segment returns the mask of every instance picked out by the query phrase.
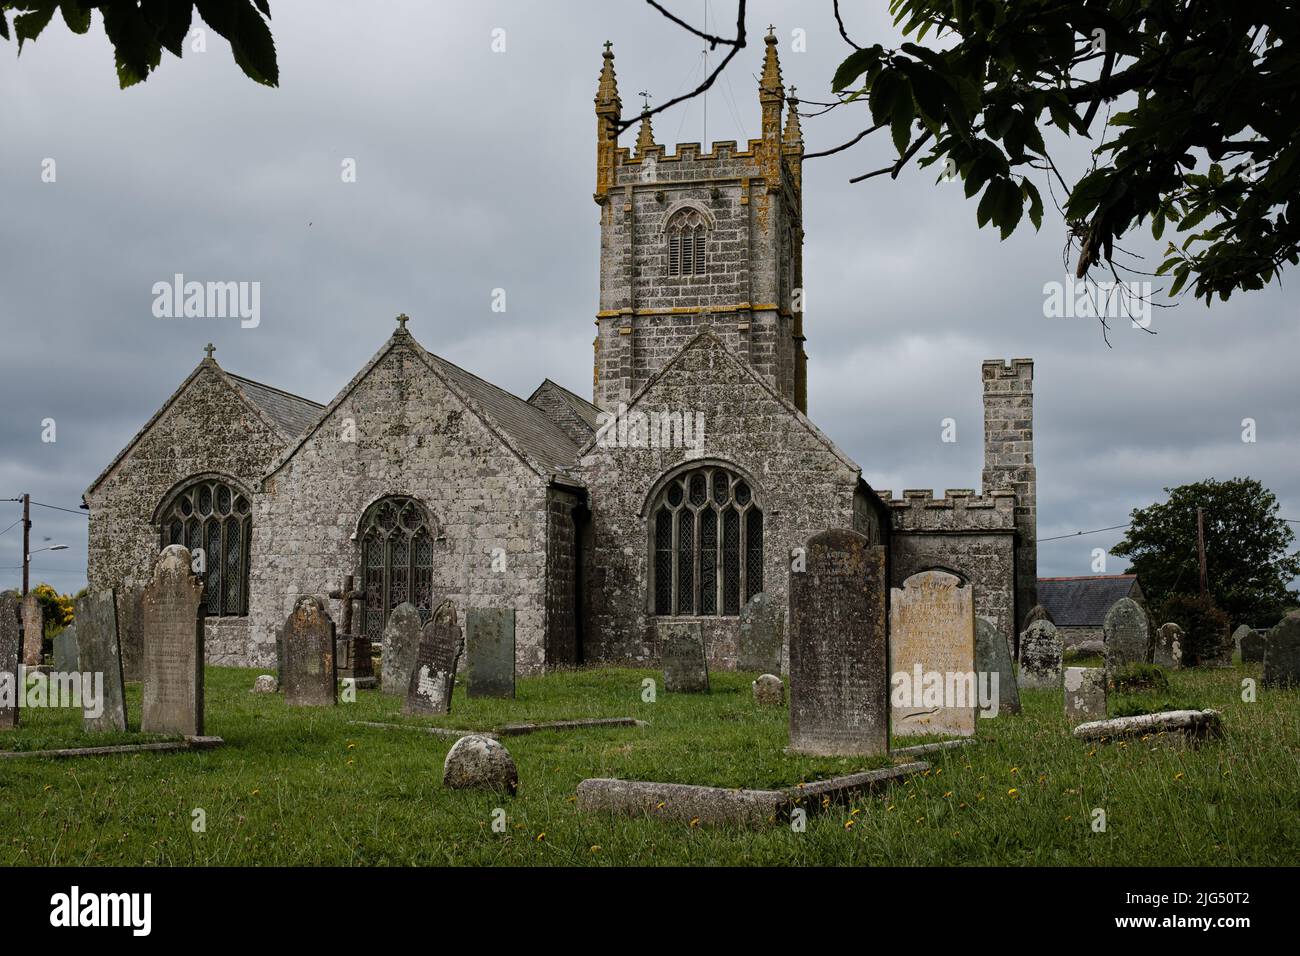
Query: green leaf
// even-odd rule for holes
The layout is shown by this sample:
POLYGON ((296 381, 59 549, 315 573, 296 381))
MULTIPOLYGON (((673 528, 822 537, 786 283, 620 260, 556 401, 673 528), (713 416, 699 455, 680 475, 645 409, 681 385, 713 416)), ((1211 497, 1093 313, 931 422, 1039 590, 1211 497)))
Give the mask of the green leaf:
POLYGON ((1022 183, 1022 193, 1030 201, 1029 217, 1036 230, 1041 229, 1042 220, 1044 209, 1040 193, 1032 182, 1027 177, 1022 183))
POLYGON ((273 37, 261 14, 248 0, 194 0, 201 17, 211 28, 229 41, 236 62, 249 78, 268 86, 278 86, 278 68, 273 37))
POLYGON ((1176 296, 1186 282, 1190 275, 1190 265, 1184 262, 1175 272, 1175 280, 1169 291, 1168 295, 1172 297, 1176 296))
POLYGON ((59 7, 66 25, 74 34, 83 35, 88 31, 91 25, 92 12, 90 8, 83 6, 76 0, 60 0, 59 7))
POLYGON ((998 199, 1002 180, 995 179, 990 182, 981 199, 977 209, 977 224, 981 229, 992 219, 998 206, 998 199))
POLYGON ((1001 240, 1005 240, 1015 229, 1023 215, 1023 205, 1021 192, 1010 180, 1000 180, 1001 186, 997 203, 996 222, 1001 228, 1001 240))
POLYGON ((912 124, 916 116, 911 91, 910 83, 904 80, 900 83, 892 108, 891 131, 894 144, 899 153, 900 157, 905 153, 911 141, 912 124))
POLYGON ((190 31, 193 13, 193 4, 187 0, 144 0, 142 7, 146 20, 150 23, 161 46, 177 57, 183 57, 184 42, 190 31))
POLYGON ((6 40, 11 40, 7 18, 7 12, 2 8, 0 8, 0 37, 6 40))
POLYGON ((876 46, 855 51, 844 60, 836 71, 832 83, 832 89, 837 92, 844 90, 865 73, 872 64, 879 59, 880 51, 876 46))
POLYGON ((29 12, 19 14, 14 21, 15 32, 18 42, 18 53, 21 53, 24 42, 35 40, 49 23, 57 6, 57 0, 43 0, 43 2, 28 5, 29 12))

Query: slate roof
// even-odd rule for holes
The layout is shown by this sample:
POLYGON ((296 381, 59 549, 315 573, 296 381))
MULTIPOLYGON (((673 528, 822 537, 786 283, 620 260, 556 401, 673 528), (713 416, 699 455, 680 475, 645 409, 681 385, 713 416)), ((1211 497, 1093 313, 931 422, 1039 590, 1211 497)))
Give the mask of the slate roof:
POLYGON ((477 405, 497 427, 504 431, 525 455, 550 472, 564 472, 573 465, 579 449, 577 444, 541 410, 519 397, 463 369, 438 355, 424 350, 425 354, 457 389, 477 405))
POLYGON ((1077 577, 1039 578, 1037 583, 1038 601, 1051 615, 1057 626, 1077 626, 1100 627, 1112 605, 1122 598, 1131 596, 1137 583, 1137 574, 1097 575, 1077 577))
POLYGON ((548 385, 552 386, 573 409, 580 419, 588 425, 594 433, 598 425, 598 417, 601 411, 597 406, 547 377, 537 390, 539 392, 548 385))
POLYGON ((227 372, 228 377, 235 382, 254 405, 261 409, 288 438, 297 437, 316 421, 325 406, 297 395, 227 372))

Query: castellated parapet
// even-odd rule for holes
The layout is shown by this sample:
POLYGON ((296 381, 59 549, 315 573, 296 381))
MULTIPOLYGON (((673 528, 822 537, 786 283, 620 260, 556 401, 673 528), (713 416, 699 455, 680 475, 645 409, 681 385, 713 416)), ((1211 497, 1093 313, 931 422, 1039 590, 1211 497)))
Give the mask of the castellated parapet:
POLYGON ((947 489, 942 497, 935 497, 931 490, 904 490, 902 499, 893 499, 890 490, 879 491, 878 496, 889 506, 892 530, 899 533, 965 533, 1015 532, 1016 495, 1012 492, 997 492, 982 496, 971 489, 947 489))

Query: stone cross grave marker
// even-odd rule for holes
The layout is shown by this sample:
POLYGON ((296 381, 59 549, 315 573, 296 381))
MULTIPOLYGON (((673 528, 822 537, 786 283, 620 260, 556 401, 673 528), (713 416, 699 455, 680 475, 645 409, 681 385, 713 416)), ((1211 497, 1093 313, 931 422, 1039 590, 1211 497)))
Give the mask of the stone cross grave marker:
POLYGON ((950 573, 938 570, 926 570, 907 577, 902 588, 891 588, 889 643, 891 688, 905 677, 908 706, 892 706, 891 724, 895 736, 937 734, 967 736, 974 735, 978 700, 975 679, 975 623, 972 588, 950 573), (915 691, 924 689, 926 674, 938 674, 941 700, 915 699, 915 691), (949 686, 962 698, 943 699, 949 686), (915 679, 918 669, 922 679, 915 679))
POLYGON ((1064 673, 1064 704, 1066 717, 1073 724, 1106 719, 1107 715, 1107 676, 1105 668, 1068 667, 1064 673))
POLYGON ((467 610, 465 626, 467 697, 514 698, 516 689, 516 614, 513 608, 472 608, 467 610))
POLYGON ((1019 682, 1020 688, 1057 689, 1062 688, 1061 660, 1062 656, 1062 642, 1055 625, 1045 620, 1039 620, 1030 626, 1021 636, 1019 682))
POLYGON ((295 707, 335 706, 338 698, 338 679, 336 663, 335 626, 321 599, 310 594, 298 598, 284 625, 282 642, 284 656, 282 686, 287 706, 295 707))
POLYGON ((144 587, 142 610, 143 634, 143 710, 141 728, 143 732, 202 736, 204 732, 204 629, 203 584, 191 570, 191 553, 183 545, 170 545, 162 551, 156 562, 151 581, 144 587))
POLYGON ((43 612, 37 595, 30 591, 22 599, 23 653, 23 663, 29 667, 39 666, 42 662, 43 622, 43 612))
POLYGON ((381 659, 381 693, 404 697, 408 692, 419 646, 422 626, 419 611, 413 604, 404 602, 393 609, 383 632, 381 659))
POLYGON ((976 641, 975 648, 976 670, 982 674, 997 675, 998 685, 998 714, 1020 714, 1021 708, 1018 685, 1007 639, 990 620, 981 617, 976 619, 976 641))
POLYGON ((457 666, 463 647, 462 629, 457 622, 454 605, 446 600, 434 613, 433 617, 423 628, 403 712, 409 714, 450 714, 457 666))
POLYGON ((738 656, 738 670, 765 674, 779 674, 781 669, 785 629, 785 609, 772 599, 763 591, 752 597, 741 609, 738 656))
POLYGON ((663 668, 665 691, 680 693, 704 693, 710 690, 706 651, 701 624, 697 622, 684 622, 662 621, 657 624, 657 632, 661 664, 663 668))
POLYGON ((835 757, 887 754, 889 739, 886 554, 884 546, 873 546, 865 536, 849 530, 831 530, 814 535, 803 550, 803 563, 793 562, 789 579, 790 608, 789 619, 790 646, 789 703, 790 751, 835 757))
POLYGON ((83 715, 83 728, 88 732, 127 731, 127 718, 121 652, 118 634, 115 595, 111 589, 88 591, 76 601, 75 616, 77 631, 79 670, 98 684, 102 674, 102 711, 98 717, 83 715))
POLYGON ((1145 663, 1152 661, 1151 637, 1146 613, 1139 604, 1130 598, 1124 597, 1115 602, 1105 615, 1104 624, 1105 656, 1107 673, 1111 676, 1128 664, 1145 663))
POLYGON ((341 632, 336 632, 336 671, 338 676, 360 679, 374 678, 371 641, 368 634, 353 631, 354 603, 367 597, 365 591, 355 589, 355 575, 345 575, 342 588, 331 591, 328 597, 341 601, 341 632))
POLYGON ((19 718, 19 699, 23 691, 19 681, 21 657, 20 644, 21 635, 20 618, 20 601, 15 591, 0 592, 0 730, 16 728, 19 718))

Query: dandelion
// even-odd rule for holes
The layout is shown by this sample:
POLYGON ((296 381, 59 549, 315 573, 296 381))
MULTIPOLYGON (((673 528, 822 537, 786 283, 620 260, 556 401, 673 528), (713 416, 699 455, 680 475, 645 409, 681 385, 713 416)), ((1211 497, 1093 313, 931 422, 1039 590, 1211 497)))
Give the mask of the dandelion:
POLYGON ((252 796, 256 796, 260 794, 260 789, 254 789, 251 794, 252 796))
POLYGON ((953 796, 953 791, 948 791, 943 794, 943 798, 948 798, 952 796, 953 796))
POLYGON ((656 804, 656 809, 661 810, 665 807, 666 803, 662 801, 656 804))
POLYGON ((1012 767, 1009 772, 1013 775, 1017 774, 1019 770, 1019 767, 1012 767))
POLYGON ((1018 792, 1017 788, 1008 788, 1007 795, 1014 798, 1018 796, 1018 792))
POLYGON ((847 819, 844 824, 844 828, 847 830, 851 829, 856 825, 856 821, 852 819, 847 819))
POLYGON ((851 811, 850 817, 855 816, 861 812, 861 808, 856 808, 851 811))
POLYGON ((355 749, 356 745, 354 742, 349 742, 347 745, 347 750, 351 750, 355 749))
POLYGON ((545 830, 541 832, 539 832, 536 838, 536 842, 543 842, 546 836, 545 830))
POLYGON ((1174 780, 1180 780, 1184 777, 1184 773, 1180 771, 1174 775, 1174 780))
POLYGON ((1067 815, 1062 819, 1067 822, 1072 820, 1072 815, 1067 815))
POLYGON ((600 844, 590 846, 590 852, 594 854, 594 853, 598 853, 602 848, 600 844))
POLYGON ((567 798, 566 797, 566 802, 575 803, 576 801, 576 795, 574 795, 567 798))
POLYGON ((697 828, 700 822, 700 817, 695 817, 690 820, 689 824, 690 828, 697 828))
POLYGON ((891 812, 895 810, 896 809, 895 805, 890 805, 889 807, 888 805, 886 812, 891 812))

